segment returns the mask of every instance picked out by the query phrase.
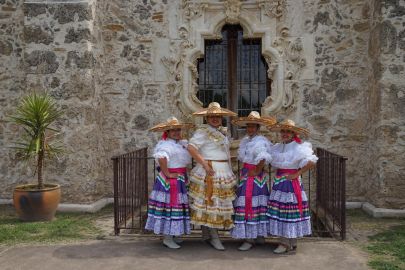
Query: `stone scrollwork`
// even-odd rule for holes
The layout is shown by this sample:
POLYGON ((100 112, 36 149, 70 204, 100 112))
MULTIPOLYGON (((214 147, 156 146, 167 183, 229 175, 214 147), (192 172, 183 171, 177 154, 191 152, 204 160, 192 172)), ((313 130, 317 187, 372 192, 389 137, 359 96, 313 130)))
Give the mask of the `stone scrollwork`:
POLYGON ((271 96, 267 97, 262 107, 263 115, 270 115, 293 108, 295 95, 301 71, 306 64, 303 51, 303 43, 301 38, 293 38, 289 36, 289 29, 283 26, 275 37, 276 25, 269 25, 267 20, 262 22, 251 15, 254 8, 268 16, 279 18, 286 13, 286 0, 276 0, 258 1, 254 5, 249 1, 233 0, 213 1, 183 0, 181 7, 183 13, 178 28, 178 39, 173 40, 170 56, 166 56, 161 59, 162 64, 166 67, 166 72, 169 78, 168 95, 171 104, 181 110, 184 117, 201 108, 202 104, 197 98, 198 84, 198 78, 197 59, 204 55, 204 39, 216 39, 221 37, 221 29, 226 24, 240 24, 250 37, 262 37, 262 54, 268 65, 267 75, 271 80, 271 96))
POLYGON ((292 109, 296 106, 294 106, 295 93, 298 87, 297 83, 293 81, 285 81, 285 89, 284 94, 285 96, 283 102, 283 107, 287 110, 292 109))
POLYGON ((182 89, 183 79, 183 69, 186 65, 191 71, 193 79, 193 88, 197 89, 197 84, 198 72, 196 66, 186 60, 186 51, 194 47, 193 43, 189 39, 189 33, 187 25, 181 25, 178 29, 178 33, 180 38, 180 42, 178 47, 176 42, 171 42, 170 49, 171 55, 167 57, 162 57, 161 61, 166 70, 167 76, 169 78, 167 98, 173 106, 172 110, 173 109, 180 108, 183 114, 187 114, 187 110, 182 105, 180 94, 182 89))
POLYGON ((285 70, 285 80, 296 80, 300 77, 302 70, 306 65, 306 61, 304 55, 303 47, 302 38, 298 37, 292 38, 289 37, 289 30, 287 27, 283 27, 280 31, 280 36, 273 41, 273 45, 283 57, 285 61, 286 65, 285 70))
POLYGON ((302 70, 306 65, 306 61, 304 57, 302 39, 300 38, 295 38, 294 40, 290 41, 287 48, 286 49, 286 55, 289 72, 291 72, 291 78, 289 79, 298 79, 302 71, 302 70))
POLYGON ((226 22, 232 24, 236 24, 239 22, 239 18, 241 10, 242 2, 241 4, 240 0, 228 0, 224 2, 224 3, 226 18, 226 22))
POLYGON ((198 75, 198 71, 196 63, 189 62, 188 65, 189 68, 191 72, 192 90, 190 91, 191 99, 198 103, 201 107, 203 104, 197 97, 198 85, 197 81, 199 76, 198 75))
POLYGON ((286 12, 286 0, 264 0, 266 1, 261 1, 259 5, 263 10, 265 15, 269 17, 274 17, 279 18, 283 16, 286 12))
POLYGON ((189 0, 183 0, 182 5, 182 7, 184 11, 184 16, 187 22, 197 17, 199 17, 203 14, 204 10, 208 5, 204 3, 199 3, 189 0))
POLYGON ((179 105, 180 101, 179 96, 180 96, 181 86, 180 82, 182 77, 179 71, 179 67, 181 64, 177 59, 175 56, 170 56, 168 57, 162 57, 161 61, 166 70, 167 76, 169 79, 169 81, 167 85, 167 99, 173 101, 168 104, 170 104, 179 105))

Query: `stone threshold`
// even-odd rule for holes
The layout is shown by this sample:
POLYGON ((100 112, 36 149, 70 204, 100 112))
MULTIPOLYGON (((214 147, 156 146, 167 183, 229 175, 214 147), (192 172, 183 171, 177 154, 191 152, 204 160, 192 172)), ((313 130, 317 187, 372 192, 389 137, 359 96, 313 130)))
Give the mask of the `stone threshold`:
POLYGON ((346 209, 361 209, 369 215, 375 218, 405 218, 405 209, 394 209, 382 208, 378 208, 371 204, 367 202, 346 202, 346 209))
POLYGON ((25 4, 90 4, 88 3, 92 0, 25 0, 24 3, 25 4))
MULTIPOLYGON (((113 203, 114 199, 112 198, 103 198, 99 200, 89 204, 79 204, 63 203, 59 204, 57 211, 60 212, 69 212, 88 213, 94 213, 100 210, 104 207, 108 205, 113 203)), ((3 204, 8 204, 12 205, 13 201, 10 199, 0 199, 0 205, 3 204)))

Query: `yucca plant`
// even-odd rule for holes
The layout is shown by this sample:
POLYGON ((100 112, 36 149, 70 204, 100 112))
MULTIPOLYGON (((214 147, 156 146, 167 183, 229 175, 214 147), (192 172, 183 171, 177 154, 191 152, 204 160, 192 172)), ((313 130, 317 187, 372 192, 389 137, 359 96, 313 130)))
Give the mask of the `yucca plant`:
POLYGON ((60 118, 63 113, 61 109, 59 109, 51 96, 47 93, 42 94, 32 93, 22 98, 21 102, 17 107, 15 115, 10 117, 11 121, 23 128, 24 132, 20 141, 16 142, 14 148, 16 150, 19 157, 26 160, 33 160, 37 163, 35 164, 38 183, 38 189, 44 188, 43 175, 43 171, 45 158, 52 158, 62 152, 62 148, 57 141, 54 140, 59 131, 51 127, 54 122, 60 118))

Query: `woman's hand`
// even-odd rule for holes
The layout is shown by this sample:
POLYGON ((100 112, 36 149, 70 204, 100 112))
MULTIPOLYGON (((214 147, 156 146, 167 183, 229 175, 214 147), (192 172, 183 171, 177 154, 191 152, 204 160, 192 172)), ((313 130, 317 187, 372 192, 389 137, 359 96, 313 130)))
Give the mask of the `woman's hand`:
POLYGON ((266 161, 262 160, 255 166, 255 168, 248 171, 247 176, 250 177, 258 176, 262 171, 264 166, 264 162, 266 161))
POLYGON ((215 172, 209 165, 205 160, 203 163, 203 165, 202 163, 204 169, 208 175, 213 176, 215 175, 215 172))
POLYGON ((170 178, 177 179, 178 178, 180 174, 178 173, 168 173, 167 177, 170 178))
POLYGON ((287 180, 293 180, 299 177, 301 175, 299 173, 295 173, 293 174, 289 174, 285 176, 287 180))
POLYGON ((190 154, 198 163, 202 165, 207 174, 208 175, 213 176, 215 175, 215 171, 209 166, 207 161, 204 159, 196 148, 190 144, 189 143, 188 148, 187 148, 190 154))

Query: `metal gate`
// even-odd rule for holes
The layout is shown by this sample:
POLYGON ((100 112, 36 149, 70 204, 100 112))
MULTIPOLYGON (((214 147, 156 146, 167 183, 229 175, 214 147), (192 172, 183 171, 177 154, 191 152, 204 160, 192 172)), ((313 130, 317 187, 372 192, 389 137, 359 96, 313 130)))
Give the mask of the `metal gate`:
POLYGON ((114 227, 115 235, 118 235, 122 229, 127 229, 131 231, 143 229, 143 225, 146 219, 146 211, 148 195, 148 167, 149 159, 147 155, 147 148, 143 148, 133 152, 113 157, 112 156, 113 166, 114 196, 114 227))
POLYGON ((313 217, 318 230, 324 229, 333 236, 344 240, 346 236, 346 194, 345 190, 346 186, 346 162, 347 158, 330 152, 321 148, 317 148, 316 152, 319 159, 316 168, 316 194, 315 207, 313 210, 313 217))
MULTIPOLYGON (((346 158, 327 151, 321 148, 317 148, 316 152, 319 159, 317 163, 316 168, 309 171, 302 176, 304 187, 307 193, 309 205, 312 213, 313 235, 324 237, 334 237, 344 240, 346 231, 345 202, 345 181, 346 169, 345 164, 346 158)), ((115 234, 118 235, 122 229, 129 233, 145 234, 144 227, 146 221, 147 215, 148 186, 152 184, 156 175, 155 160, 147 155, 147 147, 133 152, 113 157, 114 201, 114 224, 115 234)), ((271 174, 271 167, 269 171, 271 174)))

